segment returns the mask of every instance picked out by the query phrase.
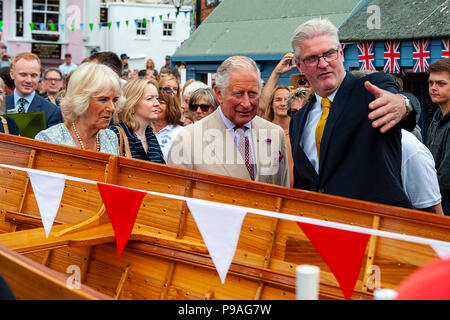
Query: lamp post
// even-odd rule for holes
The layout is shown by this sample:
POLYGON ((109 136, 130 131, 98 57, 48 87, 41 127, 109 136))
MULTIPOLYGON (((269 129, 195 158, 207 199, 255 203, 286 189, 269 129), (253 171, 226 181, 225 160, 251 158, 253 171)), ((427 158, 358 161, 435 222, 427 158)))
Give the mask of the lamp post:
POLYGON ((178 15, 179 12, 183 2, 183 0, 172 0, 173 5, 175 6, 177 15, 178 15))

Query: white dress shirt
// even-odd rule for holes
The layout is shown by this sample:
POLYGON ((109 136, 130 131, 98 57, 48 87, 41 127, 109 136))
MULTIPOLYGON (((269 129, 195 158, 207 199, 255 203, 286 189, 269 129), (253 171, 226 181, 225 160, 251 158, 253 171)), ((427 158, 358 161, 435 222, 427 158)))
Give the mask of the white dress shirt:
MULTIPOLYGON (((322 114, 323 109, 321 103, 322 97, 316 94, 316 101, 308 114, 304 129, 303 134, 300 140, 300 146, 303 150, 314 168, 319 175, 319 163, 317 151, 316 141, 315 134, 316 128, 322 114)), ((338 89, 328 96, 331 102, 333 102, 338 89)))

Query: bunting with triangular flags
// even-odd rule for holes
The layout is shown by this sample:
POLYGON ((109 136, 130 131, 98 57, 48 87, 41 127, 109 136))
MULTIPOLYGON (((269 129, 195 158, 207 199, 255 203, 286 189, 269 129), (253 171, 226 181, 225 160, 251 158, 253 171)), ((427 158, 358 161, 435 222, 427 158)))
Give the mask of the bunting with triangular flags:
POLYGON ((154 23, 154 21, 155 17, 153 16, 150 18, 152 19, 152 23, 154 23))
POLYGON ((107 22, 108 29, 110 30, 112 25, 112 23, 111 22, 107 22))
POLYGON ((28 173, 32 187, 38 206, 41 218, 46 235, 48 237, 60 205, 66 179, 65 175, 48 172, 43 172, 29 171, 28 173))
POLYGON ((200 202, 193 200, 185 200, 207 247, 212 260, 220 277, 222 284, 224 283, 231 263, 235 254, 237 244, 239 239, 241 227, 247 211, 239 207, 233 208, 225 208, 219 204, 200 202))
POLYGON ((35 26, 35 24, 34 23, 30 23, 29 25, 31 30, 33 31, 35 26))
POLYGON ((91 23, 90 22, 89 26, 91 33, 93 30, 93 26, 95 26, 91 23))
POLYGON ((133 229, 134 224, 143 199, 146 194, 146 192, 136 190, 124 187, 97 182, 97 185, 111 223, 115 234, 117 253, 118 258, 126 245, 133 229))
POLYGON ((127 20, 125 21, 127 28, 129 25, 129 20, 127 20))
POLYGON ((359 275, 366 248, 370 235, 356 232, 326 227, 299 222, 297 223, 319 253, 337 280, 344 294, 345 299, 350 299, 352 295, 355 285, 359 275))
POLYGON ((450 245, 435 244, 431 244, 433 245, 430 245, 433 249, 439 256, 442 259, 450 258, 450 245))
POLYGON ((44 31, 45 30, 45 26, 44 23, 39 23, 39 27, 40 31, 44 31))
POLYGON ((84 31, 84 24, 80 24, 80 28, 83 33, 84 31))
POLYGON ((54 32, 56 28, 55 24, 53 23, 49 25, 51 26, 50 27, 51 31, 53 31, 54 32))
POLYGON ((120 21, 117 21, 116 24, 118 30, 120 27, 120 21))

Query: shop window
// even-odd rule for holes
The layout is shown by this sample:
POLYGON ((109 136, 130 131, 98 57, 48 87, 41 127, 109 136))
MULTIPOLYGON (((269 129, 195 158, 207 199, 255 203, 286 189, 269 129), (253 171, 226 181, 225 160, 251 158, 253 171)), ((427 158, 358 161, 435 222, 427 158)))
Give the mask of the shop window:
POLYGON ((59 40, 59 30, 60 8, 61 8, 59 0, 33 0, 32 9, 32 23, 34 23, 34 28, 32 31, 32 39, 40 41, 51 41, 55 42, 59 40))

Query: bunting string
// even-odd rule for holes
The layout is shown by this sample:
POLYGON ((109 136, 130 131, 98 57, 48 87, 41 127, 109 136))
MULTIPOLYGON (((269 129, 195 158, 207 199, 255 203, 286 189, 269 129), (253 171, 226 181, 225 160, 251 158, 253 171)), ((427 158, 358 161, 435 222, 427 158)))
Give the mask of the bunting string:
MULTIPOLYGON (((139 192, 143 192, 150 195, 184 201, 189 201, 204 206, 209 204, 220 208, 227 209, 231 212, 237 209, 245 210, 247 212, 253 214, 297 222, 315 225, 349 231, 367 234, 382 237, 411 242, 419 244, 441 247, 450 247, 450 242, 402 234, 356 226, 340 223, 292 215, 259 209, 222 203, 176 195, 162 193, 132 188, 127 188, 139 192)), ((2 164, 0 164, 1 167, 22 171, 36 173, 51 173, 51 172, 2 164)), ((63 175, 67 180, 84 183, 98 185, 97 181, 63 175)))

